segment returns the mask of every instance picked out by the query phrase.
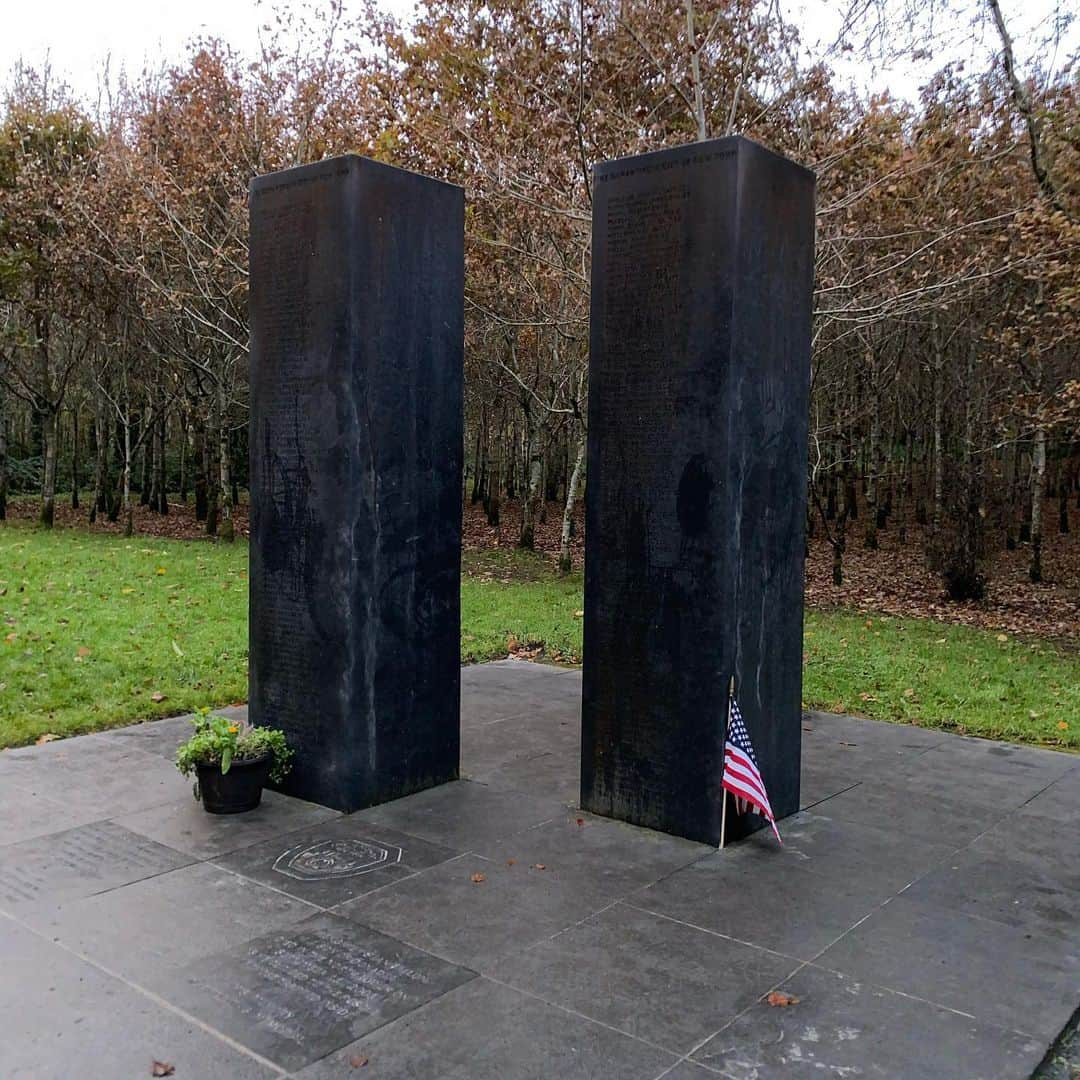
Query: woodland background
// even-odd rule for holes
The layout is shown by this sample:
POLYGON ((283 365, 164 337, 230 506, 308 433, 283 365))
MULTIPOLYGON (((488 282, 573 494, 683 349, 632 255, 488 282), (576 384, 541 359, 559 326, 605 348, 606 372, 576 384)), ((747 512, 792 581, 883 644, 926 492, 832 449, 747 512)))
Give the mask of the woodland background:
MULTIPOLYGON (((983 71, 947 63, 912 103, 843 86, 825 56, 808 65, 777 6, 752 0, 600 0, 571 2, 422 0, 406 25, 372 7, 352 21, 334 4, 275 16, 254 63, 219 40, 194 42, 184 64, 117 80, 95 103, 77 99, 46 70, 18 68, 7 81, 0 113, 0 514, 35 515, 46 528, 79 515, 99 528, 170 533, 198 530, 226 541, 244 531, 247 446, 247 182, 254 175, 352 151, 466 186, 466 534, 473 543, 542 547, 567 571, 580 561, 588 361, 591 163, 737 131, 812 167, 819 177, 808 516, 811 600, 830 601, 854 575, 879 609, 953 606, 963 621, 979 621, 990 602, 1017 627, 1067 636, 1080 632, 1080 554, 1069 538, 1080 510, 1080 72, 1060 55, 1020 70, 997 0, 937 13, 993 34, 998 58, 983 71)), ((933 51, 934 40, 906 10, 847 22, 831 57, 861 50, 933 51)))

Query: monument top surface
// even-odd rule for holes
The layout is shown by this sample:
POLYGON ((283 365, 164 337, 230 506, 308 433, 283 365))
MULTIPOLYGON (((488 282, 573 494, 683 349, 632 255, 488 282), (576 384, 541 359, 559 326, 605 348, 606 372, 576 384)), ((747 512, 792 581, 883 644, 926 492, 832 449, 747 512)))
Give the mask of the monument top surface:
POLYGON ((645 153, 616 158, 596 163, 592 168, 596 182, 604 182, 622 177, 671 167, 672 163, 700 164, 727 157, 734 157, 740 149, 761 152, 779 160, 805 173, 811 178, 815 178, 813 171, 793 160, 741 135, 734 135, 720 138, 679 145, 645 153))
POLYGON ((307 180, 315 180, 328 175, 340 175, 343 171, 361 168, 387 171, 401 176, 422 179, 427 183, 434 183, 461 190, 461 186, 439 178, 432 177, 354 153, 350 153, 263 174, 252 178, 250 182, 251 194, 307 180))

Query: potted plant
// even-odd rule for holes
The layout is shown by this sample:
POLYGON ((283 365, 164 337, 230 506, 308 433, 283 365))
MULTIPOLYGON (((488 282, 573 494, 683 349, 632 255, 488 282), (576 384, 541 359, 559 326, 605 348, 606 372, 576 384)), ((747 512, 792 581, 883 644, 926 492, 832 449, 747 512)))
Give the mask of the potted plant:
POLYGON ((208 813, 227 814, 249 811, 259 805, 263 787, 268 779, 280 783, 290 770, 293 751, 288 748, 284 733, 280 730, 253 726, 211 713, 209 709, 203 708, 192 719, 195 730, 187 742, 179 747, 176 756, 176 767, 185 776, 196 775, 194 794, 208 813))

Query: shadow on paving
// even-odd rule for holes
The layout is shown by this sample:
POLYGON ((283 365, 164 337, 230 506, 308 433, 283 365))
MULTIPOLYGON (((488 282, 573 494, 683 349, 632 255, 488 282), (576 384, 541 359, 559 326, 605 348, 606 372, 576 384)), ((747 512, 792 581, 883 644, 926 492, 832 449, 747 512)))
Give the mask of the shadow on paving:
POLYGON ((177 1078, 365 1076, 365 1080, 559 1078, 630 1080, 793 1077, 1020 1078, 1072 1078, 1080 981, 1080 761, 1067 755, 814 712, 803 719, 803 811, 782 823, 783 849, 763 832, 722 852, 578 811, 580 672, 507 660, 463 670, 463 780, 348 816, 269 792, 259 810, 231 819, 204 814, 169 761, 188 725, 172 719, 0 754, 0 956, 0 1010, 19 1019, 0 1042, 0 1077, 87 1078, 149 1075, 152 1059, 175 1065, 177 1078), (767 1004, 773 989, 798 1000, 785 1008, 767 1004))

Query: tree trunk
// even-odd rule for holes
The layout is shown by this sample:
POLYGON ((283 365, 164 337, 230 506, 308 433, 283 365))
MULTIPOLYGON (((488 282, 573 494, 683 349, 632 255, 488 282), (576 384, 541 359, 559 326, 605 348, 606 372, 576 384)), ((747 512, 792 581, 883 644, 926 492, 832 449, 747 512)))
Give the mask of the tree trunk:
POLYGON ((1004 511, 1005 529, 1005 542, 1006 550, 1015 550, 1017 546, 1017 539, 1015 529, 1015 510, 1019 480, 1019 448, 1014 440, 1006 446, 1003 467, 1003 472, 1009 478, 1005 499, 1004 511))
POLYGON ((932 383, 933 405, 933 455, 931 537, 930 553, 932 569, 940 569, 940 535, 942 518, 944 483, 943 392, 944 354, 938 326, 935 320, 932 330, 933 352, 933 374, 932 383))
POLYGON ((147 421, 146 416, 139 416, 139 429, 141 452, 140 475, 139 487, 140 495, 140 505, 146 506, 150 505, 150 482, 152 475, 150 457, 153 445, 153 439, 144 437, 144 427, 147 421))
POLYGON ((54 525, 57 460, 58 416, 56 410, 51 404, 46 407, 42 416, 42 434, 45 454, 40 522, 43 527, 51 529, 54 525))
POLYGON ((108 444, 107 423, 100 393, 95 400, 94 427, 95 451, 94 486, 89 518, 91 525, 95 522, 98 514, 106 511, 106 482, 108 466, 108 444))
POLYGON ((503 448, 497 439, 490 460, 490 470, 488 481, 487 495, 484 506, 489 527, 499 530, 500 524, 501 464, 502 466, 503 448))
POLYGON ((0 521, 6 520, 7 499, 9 482, 8 477, 7 436, 7 417, 5 401, 2 390, 0 390, 0 521))
POLYGON ((208 486, 205 424, 201 421, 196 425, 192 427, 191 444, 195 472, 194 485, 195 511, 196 521, 206 522, 208 514, 208 486))
POLYGON ((223 541, 232 542, 235 538, 231 492, 231 467, 226 397, 227 389, 223 381, 218 384, 215 402, 215 425, 217 436, 217 451, 219 470, 219 486, 217 499, 219 518, 217 534, 223 541))
POLYGON ((1059 502, 1058 525, 1059 533, 1063 535, 1069 533, 1068 497, 1071 486, 1069 459, 1063 459, 1059 472, 1059 491, 1058 496, 1059 502))
POLYGON ((220 486, 215 473, 214 460, 216 456, 220 425, 216 394, 211 408, 209 421, 205 428, 203 448, 206 476, 206 534, 215 537, 218 531, 219 497, 220 486))
POLYGON ((484 411, 481 409, 481 416, 477 426, 474 448, 473 467, 474 468, 472 489, 470 499, 471 504, 475 505, 483 496, 483 482, 485 470, 482 454, 482 438, 484 423, 484 411))
POLYGON ((1030 580, 1034 583, 1042 582, 1041 554, 1043 534, 1043 518, 1042 509, 1045 487, 1046 461, 1046 430, 1040 424, 1035 431, 1032 461, 1031 486, 1031 557, 1029 569, 1030 580))
POLYGON ((189 430, 185 415, 181 411, 180 418, 180 434, 179 487, 179 497, 181 502, 186 505, 188 493, 187 487, 188 479, 187 473, 188 461, 189 430))
MULTIPOLYGON (((876 386, 870 390, 874 394, 869 444, 867 456, 866 501, 866 516, 864 536, 864 545, 867 549, 876 550, 879 545, 878 541, 880 484, 879 469, 880 434, 880 395, 876 386)), ((873 377, 873 362, 871 356, 871 372, 873 377)))
POLYGON ((526 452, 527 468, 522 503, 522 523, 518 546, 524 549, 532 550, 535 546, 535 526, 537 514, 537 505, 541 489, 543 466, 541 443, 541 426, 536 414, 536 407, 531 407, 527 413, 527 433, 526 452))
POLYGON ((584 431, 579 438, 573 467, 567 486, 567 493, 563 516, 560 545, 559 567, 561 572, 568 573, 572 570, 572 558, 570 544, 572 536, 575 506, 584 469, 586 442, 584 431))
POLYGON ((132 472, 131 461, 132 452, 131 447, 131 428, 130 421, 126 419, 123 425, 124 447, 124 461, 122 477, 122 505, 124 516, 124 537, 131 537, 133 533, 133 510, 131 494, 131 476, 132 472))
POLYGON ((72 485, 71 504, 73 510, 78 510, 80 505, 79 498, 80 478, 79 455, 79 412, 77 407, 72 413, 73 431, 72 456, 72 485))
POLYGON ((158 442, 157 464, 158 474, 156 483, 158 498, 158 512, 164 515, 168 515, 167 484, 167 460, 166 456, 167 442, 167 420, 164 407, 164 394, 162 394, 162 412, 157 425, 156 435, 158 442))
POLYGON ((147 421, 150 426, 144 440, 146 458, 149 462, 149 468, 148 497, 144 492, 143 504, 148 506, 154 513, 159 512, 159 444, 157 436, 157 422, 148 412, 147 421))
POLYGON ((857 496, 856 470, 855 453, 850 433, 845 435, 842 449, 843 457, 843 466, 842 470, 843 482, 843 496, 844 508, 842 512, 853 520, 857 520, 859 514, 857 496))
POLYGON ((230 432, 229 445, 230 479, 231 505, 234 511, 239 505, 240 501, 239 486, 236 465, 239 437, 235 430, 230 432))

